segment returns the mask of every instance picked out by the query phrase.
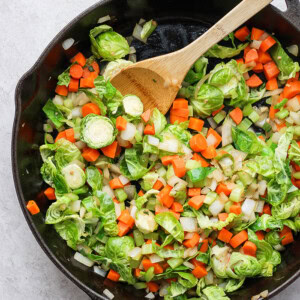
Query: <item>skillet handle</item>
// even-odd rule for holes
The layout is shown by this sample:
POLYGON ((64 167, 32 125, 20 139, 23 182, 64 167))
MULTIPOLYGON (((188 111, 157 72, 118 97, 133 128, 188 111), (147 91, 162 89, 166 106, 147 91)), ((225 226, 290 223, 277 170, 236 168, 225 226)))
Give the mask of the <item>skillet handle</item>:
POLYGON ((287 10, 283 12, 281 12, 288 20, 291 23, 295 25, 299 28, 300 28, 300 16, 299 18, 300 12, 300 4, 299 0, 285 0, 285 1, 287 5, 287 10))

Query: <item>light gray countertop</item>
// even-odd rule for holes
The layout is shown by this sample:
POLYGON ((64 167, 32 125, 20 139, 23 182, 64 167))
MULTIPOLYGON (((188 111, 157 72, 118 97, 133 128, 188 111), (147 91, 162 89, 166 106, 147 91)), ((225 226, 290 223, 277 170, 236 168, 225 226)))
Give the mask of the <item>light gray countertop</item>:
MULTIPOLYGON (((84 293, 60 272, 48 258, 39 246, 28 227, 23 216, 17 200, 12 177, 10 152, 11 132, 14 114, 14 90, 18 80, 35 62, 43 50, 56 34, 71 20, 81 12, 98 1, 92 0, 11 0, 1 1, 0 20, 0 101, 0 147, 1 151, 0 158, 0 231, 1 235, 0 248, 0 300, 17 300, 22 299, 39 300, 43 299, 52 300, 67 299, 80 300, 90 299, 84 293)), ((288 300, 299 299, 300 291, 299 279, 273 300, 283 299, 288 300)), ((275 0, 274 4, 284 7, 284 0, 275 0)))

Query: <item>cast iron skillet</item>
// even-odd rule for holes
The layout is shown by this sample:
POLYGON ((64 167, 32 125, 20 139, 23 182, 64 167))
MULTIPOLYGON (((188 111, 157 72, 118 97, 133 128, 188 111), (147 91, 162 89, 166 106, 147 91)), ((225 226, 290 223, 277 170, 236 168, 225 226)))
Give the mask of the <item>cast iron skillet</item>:
MULTIPOLYGON (((58 235, 52 227, 44 224, 44 217, 49 203, 41 192, 45 187, 39 172, 42 163, 37 146, 43 143, 43 131, 42 126, 45 119, 41 109, 47 99, 53 96, 57 76, 67 67, 69 58, 79 51, 88 52, 90 44, 88 38, 89 30, 95 26, 99 17, 109 14, 113 19, 109 25, 113 26, 115 30, 126 36, 131 34, 135 24, 140 18, 158 20, 159 27, 149 39, 147 45, 135 42, 139 60, 170 52, 183 47, 195 39, 237 4, 239 0, 184 0, 103 0, 82 13, 65 27, 51 42, 35 64, 20 80, 16 88, 15 95, 16 109, 12 140, 12 165, 16 190, 20 205, 31 230, 41 247, 58 268, 93 299, 106 299, 101 294, 106 287, 114 294, 116 300, 144 299, 145 293, 125 284, 115 284, 98 276, 90 269, 80 264, 73 259, 74 253, 58 235), (26 208, 26 202, 31 199, 35 199, 41 209, 41 213, 32 217, 26 208), (62 41, 70 37, 74 38, 76 42, 69 51, 64 51, 61 45, 62 41)), ((282 262, 274 276, 270 278, 248 279, 242 289, 232 294, 232 299, 248 299, 264 290, 268 289, 271 297, 292 283, 300 275, 300 240, 287 247, 282 256, 282 262)), ((286 0, 289 9, 283 13, 270 5, 249 21, 249 25, 253 24, 274 33, 285 44, 300 44, 300 5, 298 0, 286 0)))

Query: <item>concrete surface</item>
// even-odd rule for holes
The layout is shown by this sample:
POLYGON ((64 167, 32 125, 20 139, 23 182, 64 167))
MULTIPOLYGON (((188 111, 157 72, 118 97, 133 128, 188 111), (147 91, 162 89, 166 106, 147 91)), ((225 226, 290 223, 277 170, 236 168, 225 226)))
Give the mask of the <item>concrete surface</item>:
MULTIPOLYGON (((24 72, 30 68, 47 45, 56 34, 60 30, 79 13, 98 1, 92 0, 11 0, 1 1, 0 20, 0 101, 0 147, 1 151, 0 160, 0 231, 1 235, 0 250, 0 300, 19 300, 24 299, 39 300, 43 299, 52 300, 68 299, 77 300, 89 299, 83 292, 63 275, 52 263, 37 244, 26 223, 18 204, 12 178, 10 158, 11 131, 14 114, 14 90, 18 80, 24 72)), ((300 279, 273 300, 283 299, 288 300, 299 299, 300 289, 300 279)), ((276 0, 274 4, 284 6, 283 0, 276 0)))

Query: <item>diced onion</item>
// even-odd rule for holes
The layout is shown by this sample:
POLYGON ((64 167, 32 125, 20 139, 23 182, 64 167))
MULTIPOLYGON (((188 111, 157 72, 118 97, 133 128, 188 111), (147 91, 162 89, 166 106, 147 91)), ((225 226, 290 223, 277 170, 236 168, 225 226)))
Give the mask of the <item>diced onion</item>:
POLYGON ((207 145, 210 146, 214 145, 217 141, 216 137, 212 134, 211 134, 207 136, 207 145))
POLYGON ((194 232, 187 232, 186 234, 185 232, 184 239, 186 240, 190 239, 194 236, 194 232))
POLYGON ((161 284, 161 286, 159 292, 159 296, 162 297, 163 297, 168 294, 169 283, 168 285, 168 283, 165 283, 161 284))
POLYGON ((188 147, 184 145, 182 145, 182 149, 186 156, 187 155, 192 155, 192 153, 193 151, 188 147))
POLYGON ((159 139, 151 135, 149 135, 148 138, 148 143, 153 146, 157 147, 159 145, 160 141, 159 139))
POLYGON ((102 191, 106 193, 112 198, 114 198, 114 193, 112 189, 111 189, 109 185, 105 185, 102 190, 102 191))
POLYGON ((214 278, 213 273, 210 269, 205 277, 205 283, 208 285, 210 285, 214 283, 214 278))
POLYGON ((296 112, 300 110, 300 105, 297 97, 295 97, 291 99, 287 102, 286 106, 288 110, 296 112))
POLYGON ((260 213, 264 212, 263 211, 265 201, 257 201, 256 208, 255 207, 255 212, 260 213))
POLYGON ((222 192, 219 194, 220 200, 221 202, 226 203, 228 201, 228 197, 222 192))
POLYGON ((290 116, 294 121, 297 125, 300 125, 300 115, 298 111, 298 113, 291 111, 290 114, 290 116))
POLYGON ((245 72, 244 74, 243 72, 243 76, 245 80, 248 80, 250 77, 248 72, 245 72))
POLYGON ((136 54, 129 54, 128 60, 132 62, 132 63, 136 63, 137 62, 137 58, 136 54))
POLYGON ((264 180, 262 180, 258 182, 258 189, 259 195, 264 195, 267 187, 267 182, 264 180))
POLYGON ((246 199, 243 203, 241 208, 243 213, 245 214, 243 215, 249 216, 253 213, 256 205, 256 201, 255 201, 251 199, 246 199))
POLYGON ((163 177, 159 177, 158 180, 164 185, 162 186, 166 186, 166 184, 167 184, 165 179, 163 177))
POLYGON ((93 271, 102 277, 105 277, 107 273, 106 271, 97 266, 94 266, 93 269, 93 271))
POLYGON ((150 299, 155 299, 155 295, 151 292, 149 293, 145 296, 145 298, 150 299))
POLYGON ((134 248, 129 252, 129 256, 132 258, 134 258, 140 256, 142 253, 142 249, 140 247, 136 247, 134 248))
POLYGON ((168 181, 167 180, 168 185, 172 186, 173 187, 178 183, 182 181, 183 180, 178 177, 174 175, 175 176, 170 177, 168 181))
POLYGON ((74 259, 84 265, 88 267, 90 267, 94 265, 94 262, 89 259, 81 254, 82 253, 76 252, 74 256, 74 259))
POLYGON ((158 158, 158 155, 156 154, 151 154, 149 158, 149 161, 155 162, 158 158))
POLYGON ((136 132, 136 128, 133 124, 128 122, 126 128, 126 129, 121 132, 120 136, 123 140, 128 141, 132 140, 134 137, 136 132))
POLYGON ((136 218, 137 207, 134 205, 132 207, 131 205, 130 212, 131 218, 132 216, 135 220, 136 218))
POLYGON ((76 201, 71 202, 70 207, 71 211, 75 212, 79 212, 80 210, 81 201, 80 200, 76 200, 76 201))
POLYGON ((144 38, 144 40, 141 36, 141 34, 143 27, 141 25, 137 24, 136 25, 134 28, 132 36, 137 39, 144 43, 148 42, 147 41, 147 38, 144 38))
POLYGON ((81 107, 77 107, 73 108, 71 112, 72 114, 72 118, 82 117, 82 114, 81 107))
POLYGON ((196 218, 188 217, 181 217, 180 220, 180 222, 182 226, 184 231, 189 232, 196 232, 197 230, 197 220, 196 218))
POLYGON ((129 200, 130 200, 134 199, 136 191, 136 187, 133 185, 126 185, 125 187, 124 185, 124 190, 127 195, 129 200))
POLYGON ((275 132, 272 136, 272 142, 275 142, 273 143, 278 144, 279 138, 280 140, 281 134, 279 132, 275 132))
POLYGON ((63 105, 63 98, 61 96, 57 95, 53 98, 53 103, 56 105, 63 105))
POLYGON ((233 139, 232 138, 232 123, 229 121, 225 121, 222 127, 222 145, 223 147, 227 145, 232 143, 233 139))
POLYGON ((130 144, 130 142, 128 141, 123 140, 120 136, 119 134, 117 137, 118 144, 122 147, 126 147, 125 148, 129 146, 130 144))
POLYGON ((215 122, 213 118, 207 118, 207 120, 211 127, 214 129, 217 127, 217 123, 215 122))
POLYGON ((69 50, 67 49, 71 48, 75 41, 73 38, 69 38, 67 39, 62 42, 62 46, 64 50, 69 50))
POLYGON ((263 41, 270 35, 266 32, 264 32, 259 39, 259 41, 263 41))
POLYGON ((187 261, 182 264, 191 269, 195 269, 195 266, 191 263, 187 261))
POLYGON ((141 134, 139 135, 143 135, 144 130, 144 126, 145 127, 143 123, 139 123, 137 126, 137 131, 141 134))
POLYGON ((210 191, 211 190, 207 187, 203 187, 205 188, 201 189, 201 194, 205 195, 209 193, 210 191))
POLYGON ((264 95, 264 97, 269 97, 278 95, 282 93, 283 89, 281 88, 278 89, 270 91, 267 91, 264 95))
POLYGON ((103 292, 104 295, 111 300, 114 298, 114 295, 107 289, 106 288, 103 292))
POLYGON ((161 151, 162 150, 174 153, 178 153, 179 143, 176 139, 170 139, 168 140, 164 141, 166 142, 161 142, 158 147, 161 151))
POLYGON ((258 50, 259 49, 262 42, 263 41, 253 40, 251 44, 250 43, 250 47, 258 50))
POLYGON ((80 92, 76 98, 76 102, 78 102, 78 105, 82 106, 83 105, 89 102, 90 102, 90 100, 84 92, 80 92))
POLYGON ((105 15, 107 16, 101 17, 99 18, 97 23, 99 24, 104 23, 107 21, 111 20, 111 17, 109 15, 105 15))
POLYGON ((120 175, 119 178, 122 184, 125 185, 131 181, 126 177, 124 175, 120 175))
POLYGON ((115 209, 115 213, 117 218, 121 215, 121 208, 120 203, 118 203, 114 202, 115 209))
POLYGON ((212 214, 213 216, 217 216, 224 208, 224 203, 223 203, 218 199, 216 200, 209 206, 209 210, 212 214))
POLYGON ((136 53, 136 49, 132 46, 130 48, 129 54, 135 54, 136 53))
POLYGON ((295 44, 287 47, 288 52, 297 57, 299 53, 299 49, 298 45, 295 44))
POLYGON ((156 254, 153 254, 149 256, 149 258, 152 263, 156 263, 164 261, 165 260, 156 254))
POLYGON ((109 168, 112 173, 121 174, 120 167, 116 164, 111 164, 110 163, 109 168))
POLYGON ((86 143, 85 143, 81 141, 78 141, 74 143, 76 147, 80 150, 81 150, 86 147, 86 143))
POLYGON ((284 251, 285 249, 285 247, 284 247, 280 244, 276 245, 274 247, 275 250, 280 251, 284 251))

